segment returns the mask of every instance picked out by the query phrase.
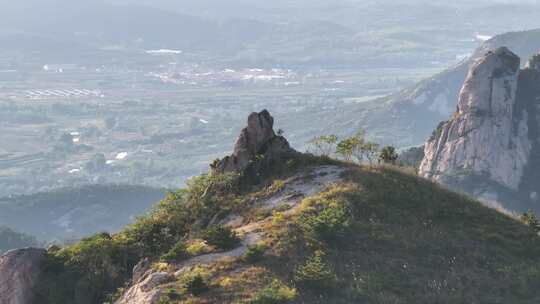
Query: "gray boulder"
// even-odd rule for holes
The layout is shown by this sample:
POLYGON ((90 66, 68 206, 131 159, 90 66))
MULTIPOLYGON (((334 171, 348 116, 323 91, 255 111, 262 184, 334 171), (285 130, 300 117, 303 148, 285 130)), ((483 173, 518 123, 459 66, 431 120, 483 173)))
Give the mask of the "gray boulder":
POLYGON ((46 256, 46 249, 27 248, 25 249, 12 250, 0 256, 0 303, 5 304, 29 304, 36 303, 34 297, 34 286, 39 275, 41 268, 46 256))

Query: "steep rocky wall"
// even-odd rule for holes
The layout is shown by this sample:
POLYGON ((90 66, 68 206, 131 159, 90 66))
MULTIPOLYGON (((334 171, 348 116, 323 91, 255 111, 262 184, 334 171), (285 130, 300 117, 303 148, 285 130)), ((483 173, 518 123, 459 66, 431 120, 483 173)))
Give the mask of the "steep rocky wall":
MULTIPOLYGON (((509 46, 520 57, 524 59, 540 51, 540 30, 513 32, 498 35, 482 44, 467 60, 396 94, 376 101, 376 105, 387 104, 390 108, 383 108, 386 114, 372 113, 363 117, 364 124, 358 126, 370 129, 370 133, 380 133, 386 140, 391 139, 392 143, 404 146, 418 145, 428 137, 431 130, 437 126, 438 122, 448 119, 454 113, 459 97, 459 93, 469 70, 476 60, 482 57, 486 52, 494 50, 502 46, 509 46), (397 130, 392 133, 386 133, 388 129, 397 130), (392 120, 387 119, 391 114, 392 120)), ((340 128, 347 128, 352 122, 344 119, 343 123, 336 122, 340 128)), ((362 114, 361 109, 350 111, 358 117, 362 114)), ((356 107, 363 108, 364 104, 356 107)))
POLYGON ((540 54, 533 56, 520 71, 517 67, 520 60, 506 48, 500 48, 477 60, 471 69, 459 97, 458 109, 450 120, 441 124, 426 144, 425 155, 419 170, 421 175, 447 185, 470 193, 482 199, 486 203, 504 207, 519 212, 532 209, 540 213, 540 208, 537 204, 540 200, 540 54))
POLYGON ((529 60, 525 69, 520 72, 516 106, 518 111, 523 111, 527 112, 528 137, 531 143, 531 151, 529 159, 520 183, 521 200, 529 200, 534 203, 539 202, 540 184, 540 55, 536 55, 529 60))
POLYGON ((470 70, 460 94, 457 111, 451 119, 441 127, 428 142, 425 149, 425 157, 420 166, 420 175, 442 182, 446 179, 465 174, 473 173, 484 176, 504 186, 514 190, 518 189, 527 163, 530 155, 532 145, 528 135, 528 123, 526 110, 517 106, 518 79, 520 72, 520 59, 506 48, 500 48, 492 52, 489 52, 474 63, 470 70))
POLYGON ((11 250, 0 257, 0 303, 5 304, 31 304, 36 303, 34 297, 33 288, 40 271, 41 265, 45 258, 46 251, 42 249, 26 248, 28 249, 11 250))

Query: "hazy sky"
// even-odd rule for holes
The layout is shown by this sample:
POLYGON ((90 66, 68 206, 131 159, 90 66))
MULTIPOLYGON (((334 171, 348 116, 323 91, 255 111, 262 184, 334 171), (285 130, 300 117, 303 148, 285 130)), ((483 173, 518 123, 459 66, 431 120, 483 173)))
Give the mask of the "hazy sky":
MULTIPOLYGON (((540 27, 540 0, 412 0, 233 0, 86 0, 82 1, 64 0, 0 0, 0 34, 4 32, 22 31, 42 33, 77 31, 103 32, 107 30, 102 19, 106 19, 111 31, 129 31, 124 25, 133 23, 143 30, 160 29, 159 24, 182 24, 182 19, 190 18, 184 15, 192 15, 203 19, 200 23, 209 20, 220 21, 234 19, 254 20, 274 24, 317 21, 329 22, 359 32, 379 31, 380 29, 406 31, 412 27, 424 27, 428 30, 450 27, 456 22, 466 25, 470 24, 470 31, 477 31, 491 35, 508 31, 522 30, 540 27), (143 6, 152 6, 152 11, 143 6)), ((175 29, 166 28, 159 34, 168 35, 175 29)), ((239 28, 239 32, 250 30, 239 28)))

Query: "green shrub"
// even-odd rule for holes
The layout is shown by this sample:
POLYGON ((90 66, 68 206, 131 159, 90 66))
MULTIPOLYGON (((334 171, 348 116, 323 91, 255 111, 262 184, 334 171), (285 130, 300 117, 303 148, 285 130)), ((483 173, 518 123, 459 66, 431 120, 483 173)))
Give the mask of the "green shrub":
POLYGON ((537 233, 540 232, 540 222, 534 212, 530 210, 522 215, 521 217, 521 221, 530 227, 531 227, 532 230, 537 233))
POLYGON ((177 290, 173 289, 169 289, 166 291, 166 295, 168 299, 172 300, 176 300, 180 299, 181 295, 179 294, 177 290))
POLYGON ((273 194, 283 191, 285 188, 286 184, 284 180, 278 180, 275 180, 269 188, 269 192, 273 194))
POLYGON ((253 246, 248 246, 247 250, 244 254, 242 258, 242 260, 248 263, 253 263, 258 261, 261 260, 264 254, 268 247, 262 244, 258 244, 253 246))
POLYGON ((149 215, 140 218, 121 232, 122 237, 129 241, 139 252, 140 257, 158 257, 172 248, 190 229, 190 227, 194 220, 192 216, 193 212, 189 207, 189 196, 187 190, 182 190, 175 192, 170 192, 165 199, 160 202, 149 215))
POLYGON ((379 161, 383 163, 390 164, 394 164, 398 161, 399 156, 394 146, 385 146, 380 152, 379 157, 379 161))
POLYGON ((160 298, 156 304, 168 304, 177 303, 178 300, 181 299, 181 294, 176 290, 172 288, 170 288, 163 293, 160 298))
POLYGON ((166 221, 165 220, 150 217, 146 218, 142 218, 126 230, 126 235, 130 240, 141 252, 142 256, 151 256, 153 257, 163 252, 165 252, 175 244, 177 233, 174 233, 166 221))
POLYGON ((315 215, 310 212, 304 213, 299 217, 299 226, 307 237, 317 240, 329 242, 332 242, 340 239, 347 235, 350 225, 350 213, 346 207, 345 204, 338 201, 333 201, 329 202, 325 202, 325 207, 315 215))
POLYGON ((255 219, 256 221, 260 221, 269 217, 272 216, 272 210, 270 209, 260 209, 256 211, 255 215, 255 219))
POLYGON ((295 289, 289 287, 279 280, 275 279, 270 285, 259 291, 251 302, 251 304, 273 304, 286 303, 292 301, 297 297, 297 293, 295 289))
POLYGON ((290 205, 286 203, 282 203, 277 206, 277 207, 273 209, 273 211, 280 212, 284 212, 290 210, 292 208, 291 205, 290 205))
POLYGON ((222 192, 233 192, 238 189, 240 175, 237 173, 224 173, 220 174, 216 173, 206 174, 194 177, 187 182, 188 187, 188 191, 192 198, 197 199, 203 198, 210 194, 216 194, 222 192))
POLYGON ((309 150, 318 155, 325 156, 329 156, 334 152, 335 148, 336 145, 338 141, 338 137, 335 135, 323 135, 314 138, 309 142, 310 146, 309 150))
POLYGON ((355 138, 348 138, 339 142, 336 147, 336 153, 337 155, 342 157, 345 161, 351 161, 353 156, 354 152, 361 143, 355 138))
POLYGON ((131 270, 138 260, 134 252, 124 240, 116 239, 104 232, 95 236, 84 239, 72 246, 53 253, 49 253, 46 260, 37 285, 37 293, 43 303, 72 303, 81 304, 102 303, 107 300, 109 294, 113 293, 127 281, 131 275, 131 270))
POLYGON ((299 284, 305 286, 309 288, 318 289, 327 289, 333 286, 336 278, 334 272, 323 260, 325 253, 319 250, 303 264, 296 269, 294 276, 295 281, 299 284))
POLYGON ((193 295, 194 296, 198 296, 208 291, 209 290, 209 286, 208 285, 204 279, 200 274, 198 274, 187 278, 185 283, 184 286, 187 292, 193 295))
MULTIPOLYGON (((107 234, 101 234, 83 240, 58 252, 50 253, 46 262, 45 270, 39 279, 37 291, 43 303, 62 303, 85 304, 102 303, 111 299, 113 293, 130 279, 131 271, 137 262, 144 257, 159 258, 170 261, 182 259, 183 251, 179 244, 192 230, 197 230, 218 213, 227 211, 229 198, 234 197, 238 178, 236 174, 209 174, 189 181, 187 189, 169 193, 149 214, 141 218, 113 237, 107 234)), ((218 229, 208 235, 208 242, 221 248, 235 247, 239 240, 231 230, 218 229)))
POLYGON ((202 238, 206 241, 208 245, 214 246, 220 249, 229 250, 234 248, 240 244, 240 240, 236 233, 232 229, 228 227, 218 226, 212 226, 204 231, 202 238))
POLYGON ((186 252, 191 256, 196 256, 208 253, 212 251, 212 250, 209 245, 202 241, 197 241, 195 242, 191 242, 186 248, 186 252))
POLYGON ((188 252, 187 252, 185 244, 183 242, 179 242, 171 248, 168 252, 161 256, 161 260, 165 262, 175 262, 187 259, 189 256, 188 252))

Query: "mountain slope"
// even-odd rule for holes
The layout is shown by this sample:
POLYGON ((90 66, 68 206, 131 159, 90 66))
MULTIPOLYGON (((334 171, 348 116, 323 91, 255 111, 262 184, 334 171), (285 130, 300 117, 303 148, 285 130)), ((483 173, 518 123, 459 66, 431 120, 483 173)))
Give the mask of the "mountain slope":
MULTIPOLYGON (((63 249, 49 251, 42 267, 37 292, 41 303, 101 303, 105 301, 120 303, 455 303, 536 303, 540 298, 540 267, 540 240, 534 230, 467 197, 447 190, 431 182, 397 168, 384 166, 362 167, 304 154, 272 152, 265 143, 256 140, 255 156, 245 170, 225 173, 216 172, 193 179, 186 189, 170 194, 149 214, 116 235, 100 234, 63 249)), ((264 124, 262 134, 270 134, 269 143, 277 139, 264 124)), ((245 141, 239 140, 237 150, 243 150, 245 141)), ((243 133, 254 134, 250 125, 243 133)))
MULTIPOLYGON (((298 194, 289 190, 295 178, 305 179, 312 172, 330 173, 316 167, 285 181, 284 193, 270 196, 260 201, 249 199, 254 193, 231 197, 250 202, 243 209, 243 217, 236 231, 243 236, 243 245, 230 251, 210 250, 209 254, 194 253, 192 258, 180 257, 146 267, 134 280, 134 284, 121 299, 120 303, 157 303, 160 298, 167 303, 232 303, 241 302, 266 303, 260 298, 271 297, 265 293, 282 293, 287 290, 292 294, 290 303, 344 303, 359 302, 380 303, 390 299, 395 303, 452 303, 462 300, 478 303, 535 303, 540 297, 536 288, 540 271, 530 266, 537 264, 540 244, 532 231, 516 221, 482 206, 478 202, 442 189, 426 181, 391 168, 338 167, 343 171, 336 184, 304 199, 290 197, 298 194), (208 291, 193 296, 187 284, 199 274, 209 286, 208 291), (245 259, 249 246, 264 244, 264 255, 255 262, 245 259), (250 213, 260 213, 266 202, 276 197, 282 197, 273 208, 281 211, 258 214, 253 220, 248 217, 250 213), (317 256, 323 252, 321 265, 317 264, 317 256)), ((91 249, 107 258, 107 247, 98 247, 101 251, 95 251, 97 244, 118 243, 123 237, 117 236, 108 241, 108 237, 98 236, 52 256, 78 260, 78 256, 91 249)), ((170 207, 181 202, 170 198, 161 204, 170 207)), ((63 277, 47 276, 47 282, 56 282, 63 277)), ((166 253, 170 245, 165 245, 156 255, 166 253)), ((194 240, 186 241, 192 247, 201 241, 194 240)), ((190 234, 197 236, 197 228, 192 226, 190 234)), ((162 208, 154 216, 166 211, 162 208)), ((261 189, 263 193, 272 190, 261 189)))

